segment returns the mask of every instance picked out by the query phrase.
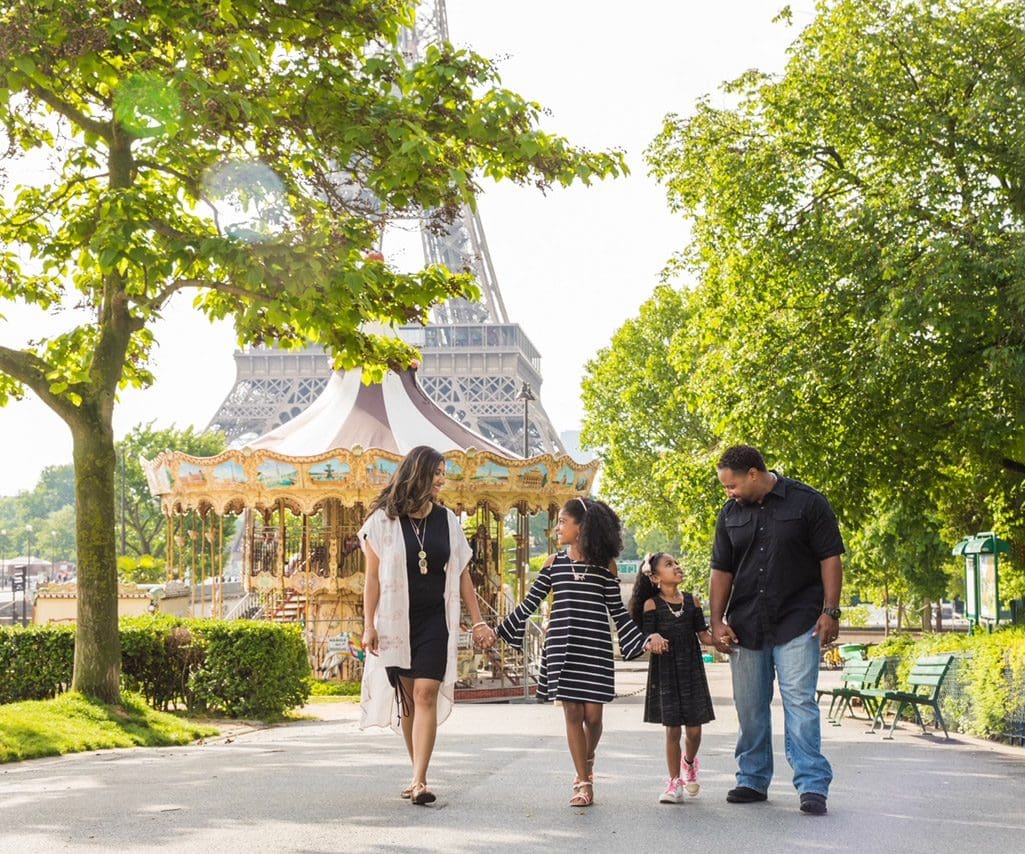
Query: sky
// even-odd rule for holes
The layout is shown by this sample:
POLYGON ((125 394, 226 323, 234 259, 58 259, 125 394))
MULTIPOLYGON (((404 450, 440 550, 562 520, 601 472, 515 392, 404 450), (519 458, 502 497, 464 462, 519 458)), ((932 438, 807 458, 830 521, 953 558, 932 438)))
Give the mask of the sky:
MULTIPOLYGON (((668 212, 663 188, 648 176, 643 154, 668 113, 687 115, 705 94, 721 105, 720 84, 750 68, 779 73, 786 63, 786 48, 812 19, 812 0, 791 3, 793 25, 772 22, 786 0, 634 0, 626 5, 604 0, 520 0, 516 4, 491 0, 447 0, 447 13, 451 42, 497 60, 503 85, 545 107, 544 128, 588 149, 623 149, 632 172, 628 177, 547 193, 506 183, 487 185, 479 200, 480 215, 510 321, 518 322, 541 353, 541 401, 557 431, 578 429, 581 421, 580 384, 586 365, 651 294, 668 259, 687 244, 687 223, 668 212)), ((151 364, 158 381, 146 390, 123 392, 113 419, 118 438, 141 422, 204 429, 233 385, 235 338, 229 322, 213 324, 191 308, 190 297, 181 294, 154 328, 158 344, 151 364)), ((71 462, 70 432, 60 419, 32 396, 0 408, 0 496, 33 488, 43 467, 71 462)), ((43 314, 32 308, 0 301, 0 345, 19 347, 27 340, 68 327, 72 312, 43 314)), ((45 180, 45 163, 37 162, 34 175, 18 171, 16 179, 45 180)), ((401 267, 416 261, 404 254, 393 261, 401 267)))

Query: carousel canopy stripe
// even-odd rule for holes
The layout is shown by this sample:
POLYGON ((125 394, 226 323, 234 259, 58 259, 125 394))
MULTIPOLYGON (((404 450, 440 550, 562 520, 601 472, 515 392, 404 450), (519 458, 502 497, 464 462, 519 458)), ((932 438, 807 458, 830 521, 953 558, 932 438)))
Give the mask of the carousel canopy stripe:
POLYGON ((509 457, 508 452, 460 424, 437 406, 418 386, 413 372, 388 373, 381 384, 366 385, 362 381, 362 372, 357 369, 334 374, 323 392, 314 403, 299 415, 248 444, 253 450, 270 450, 282 455, 308 457, 338 448, 374 448, 402 455, 418 445, 427 445, 441 452, 474 448, 509 457))

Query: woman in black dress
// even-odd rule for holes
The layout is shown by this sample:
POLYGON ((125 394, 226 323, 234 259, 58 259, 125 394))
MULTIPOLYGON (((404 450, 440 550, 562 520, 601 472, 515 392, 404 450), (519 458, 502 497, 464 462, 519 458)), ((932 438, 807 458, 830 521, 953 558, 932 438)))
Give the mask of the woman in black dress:
POLYGON ((682 571, 675 557, 663 552, 644 557, 630 603, 630 613, 646 633, 659 632, 669 643, 668 652, 650 658, 644 716, 644 722, 663 724, 666 732, 666 757, 669 773, 668 783, 659 800, 663 803, 681 803, 684 791, 693 798, 699 791, 697 753, 701 743, 702 724, 715 720, 699 640, 707 645, 712 643, 700 603, 691 593, 680 593, 678 588, 683 579, 682 571), (681 750, 681 730, 685 732, 685 750, 681 750))
POLYGON ((494 634, 483 622, 468 568, 471 552, 456 516, 437 501, 446 479, 444 457, 431 447, 419 446, 410 451, 385 489, 371 505, 371 512, 359 535, 367 559, 364 595, 364 647, 372 656, 365 662, 361 726, 373 726, 395 721, 395 708, 412 765, 412 781, 401 793, 417 805, 431 804, 436 798, 427 785, 427 773, 439 725, 451 707, 455 678, 460 598, 473 620, 471 631, 475 643, 485 648, 494 643, 494 634), (390 683, 394 698, 383 695, 390 683))

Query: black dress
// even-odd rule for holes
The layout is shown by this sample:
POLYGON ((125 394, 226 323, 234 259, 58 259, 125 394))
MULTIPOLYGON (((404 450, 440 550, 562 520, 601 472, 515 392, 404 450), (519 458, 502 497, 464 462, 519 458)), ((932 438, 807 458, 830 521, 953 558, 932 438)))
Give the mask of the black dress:
POLYGON ((447 518, 445 508, 435 504, 429 515, 423 520, 413 520, 405 516, 399 518, 405 544, 409 601, 410 641, 410 668, 388 667, 388 675, 392 685, 397 685, 399 676, 414 678, 426 678, 444 681, 447 661, 448 631, 445 608, 446 567, 450 554, 447 518), (426 576, 420 572, 418 553, 421 547, 414 528, 414 522, 419 530, 421 525, 428 568, 426 576))
POLYGON ((644 721, 669 726, 696 726, 715 720, 700 645, 696 634, 707 629, 703 611, 696 604, 692 595, 684 593, 681 616, 676 616, 679 606, 670 607, 661 596, 654 597, 656 608, 643 613, 644 635, 657 632, 669 641, 669 650, 661 655, 650 655, 644 721))

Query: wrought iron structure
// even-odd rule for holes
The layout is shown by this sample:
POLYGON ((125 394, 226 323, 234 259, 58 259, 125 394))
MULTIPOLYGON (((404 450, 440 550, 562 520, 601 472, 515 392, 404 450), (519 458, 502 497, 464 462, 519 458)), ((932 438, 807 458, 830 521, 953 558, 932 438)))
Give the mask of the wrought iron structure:
MULTIPOLYGON (((441 224, 427 211, 419 224, 426 263, 440 263, 454 271, 470 271, 476 276, 481 292, 481 301, 452 300, 433 308, 430 326, 401 328, 402 337, 422 350, 423 362, 417 376, 423 389, 442 409, 474 431, 518 455, 524 447, 524 422, 519 394, 525 383, 535 396, 529 411, 527 443, 531 455, 566 451, 540 401, 540 355, 521 327, 508 318, 479 214, 466 205, 453 221, 441 224)), ((242 443, 247 436, 260 436, 303 411, 325 387, 332 371, 328 360, 319 347, 292 352, 256 347, 235 353, 237 376, 235 384, 208 427, 223 430, 233 443, 242 443)), ((416 26, 404 32, 399 47, 414 62, 429 44, 449 40, 444 0, 426 0, 419 5, 416 26)))

